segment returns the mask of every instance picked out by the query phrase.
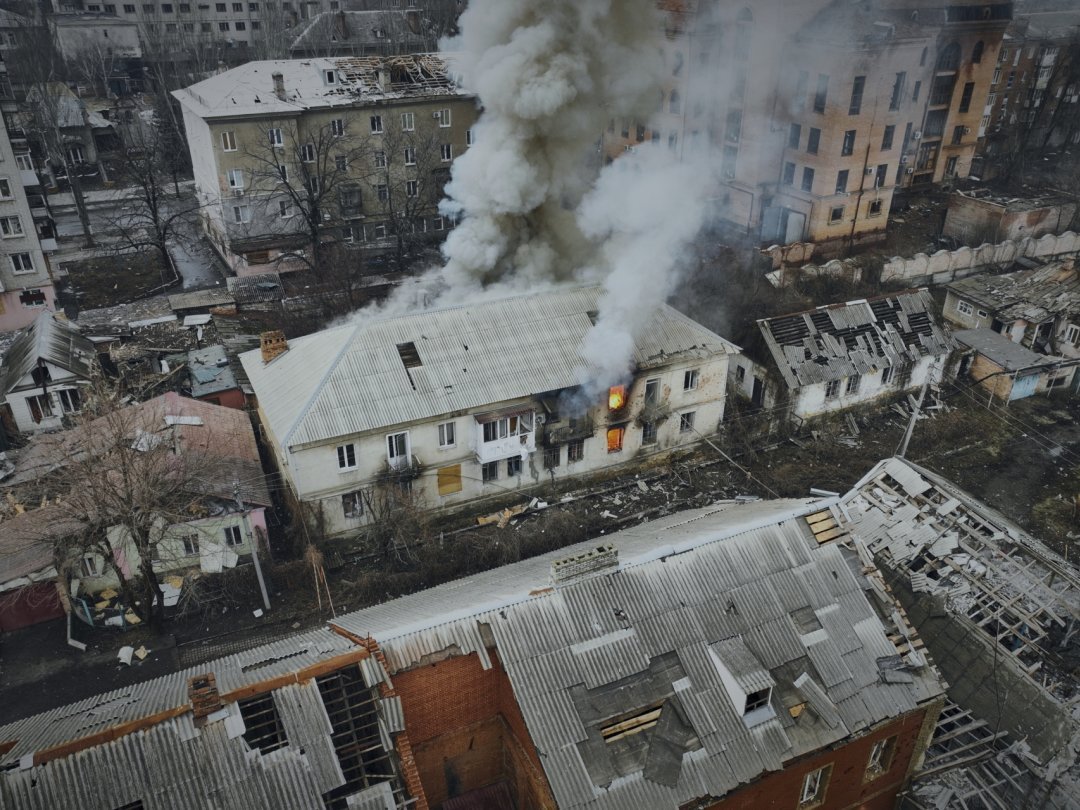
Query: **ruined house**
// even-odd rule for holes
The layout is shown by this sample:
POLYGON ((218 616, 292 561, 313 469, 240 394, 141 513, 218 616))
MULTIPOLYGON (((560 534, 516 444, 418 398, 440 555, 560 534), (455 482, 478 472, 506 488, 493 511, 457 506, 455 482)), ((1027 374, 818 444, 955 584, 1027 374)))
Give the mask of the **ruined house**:
POLYGON ((1058 194, 1024 197, 995 193, 985 187, 964 191, 956 191, 950 195, 942 235, 955 238, 966 244, 990 243, 994 244, 1010 240, 1018 241, 1025 238, 1037 238, 1047 234, 1058 234, 1072 228, 1079 207, 1075 199, 1058 194))
POLYGON ((964 329, 988 328, 1038 353, 1080 359, 1080 277, 1072 259, 1000 275, 984 273, 952 282, 946 286, 947 294, 943 309, 944 319, 964 329))
POLYGON ((80 412, 82 404, 82 389, 91 384, 99 369, 96 348, 75 325, 56 313, 43 311, 16 339, 4 354, 0 367, 0 418, 10 432, 33 433, 62 428, 64 417, 80 412))
POLYGON ((855 806, 888 808, 921 759, 943 699, 943 681, 871 564, 856 556, 834 498, 717 504, 617 532, 599 545, 584 543, 343 616, 322 629, 0 727, 0 799, 5 807, 164 808, 182 801, 184 808, 425 808, 510 807, 666 810, 758 807, 771 800, 795 808, 855 806), (123 776, 110 766, 123 760, 123 776))
MULTIPOLYGON (((208 573, 236 565, 239 557, 251 553, 255 535, 266 532, 266 511, 271 503, 251 425, 246 412, 179 396, 173 392, 124 408, 116 419, 107 414, 70 430, 38 436, 19 453, 12 473, 0 482, 10 499, 33 505, 48 497, 52 514, 64 508, 65 492, 54 490, 47 476, 90 457, 108 465, 110 449, 120 440, 140 452, 155 452, 160 447, 195 464, 199 475, 187 483, 196 488, 188 515, 160 527, 153 569, 161 573, 195 568, 208 573)), ((82 550, 73 544, 64 577, 79 582, 75 598, 118 585, 117 573, 97 550, 82 550)), ((38 521, 42 530, 26 538, 44 565, 24 574, 34 580, 53 564, 53 543, 62 538, 56 527, 72 528, 70 523, 62 520, 38 521)), ((138 550, 120 525, 105 529, 114 562, 126 578, 137 572, 140 561, 138 550)), ((17 561, 28 549, 0 544, 0 571, 17 561)))
POLYGON ((958 376, 965 376, 995 399, 1006 403, 1051 390, 1070 386, 1075 379, 1077 362, 1039 354, 990 328, 954 331, 953 337, 957 345, 959 360, 957 367, 958 376))
POLYGON ((946 777, 918 792, 928 798, 914 807, 1015 807, 1066 808, 1080 806, 1080 773, 1074 759, 1080 726, 1074 709, 1080 686, 1076 673, 1074 636, 1080 617, 1080 576, 1074 566, 998 512, 970 496, 950 482, 902 458, 882 460, 843 497, 842 508, 850 520, 850 532, 880 567, 949 685, 948 695, 956 707, 951 747, 963 746, 946 777), (984 725, 992 733, 963 734, 984 725), (1017 752, 1010 759, 1001 748, 1007 746, 1017 752))
POLYGON ((609 390, 583 392, 579 349, 595 318, 599 287, 554 290, 396 317, 372 317, 287 342, 281 336, 240 357, 256 396, 263 429, 285 481, 297 499, 320 509, 330 534, 354 531, 369 521, 374 491, 381 487, 404 487, 423 506, 442 509, 563 478, 596 472, 641 457, 690 445, 715 432, 723 418, 728 357, 737 350, 732 344, 665 305, 640 332, 627 378, 609 390))
POLYGON ((733 363, 733 385, 757 405, 774 408, 797 423, 920 388, 924 383, 939 384, 954 344, 936 321, 929 292, 921 289, 820 307, 808 311, 758 320, 758 326, 764 342, 757 365, 750 358, 740 358, 733 363))

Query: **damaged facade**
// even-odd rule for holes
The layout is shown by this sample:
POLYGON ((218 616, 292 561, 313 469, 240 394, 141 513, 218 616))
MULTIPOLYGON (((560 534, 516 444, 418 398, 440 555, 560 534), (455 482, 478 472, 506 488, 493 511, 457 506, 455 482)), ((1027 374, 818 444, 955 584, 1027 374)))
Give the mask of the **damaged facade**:
POLYGON ((967 758, 952 767, 978 769, 980 761, 992 756, 999 772, 992 778, 976 770, 970 803, 949 803, 961 782, 947 777, 918 788, 919 807, 1076 807, 1080 801, 1080 775, 1074 758, 1080 731, 1075 705, 1078 692, 1073 638, 1080 615, 1080 577, 1073 566, 1003 516, 940 477, 908 461, 893 458, 877 464, 842 500, 853 534, 879 564, 949 685, 949 698, 975 720, 957 725, 954 737, 964 728, 984 724, 1007 736, 1016 755, 1010 758, 992 747, 992 735, 973 736, 967 758), (1002 778, 1001 767, 1012 767, 1013 776, 1002 778))
POLYGON ((416 53, 408 56, 256 61, 228 70, 173 94, 182 106, 204 233, 235 275, 302 269, 312 250, 312 228, 318 229, 318 242, 383 250, 393 248, 399 230, 433 239, 441 238, 451 225, 436 209, 453 158, 466 150, 477 114, 475 99, 457 87, 442 56, 416 53))
MULTIPOLYGON (((108 414, 72 430, 39 436, 18 454, 13 471, 0 482, 10 500, 36 503, 45 500, 49 505, 26 514, 50 511, 33 519, 21 515, 13 519, 35 524, 22 531, 29 545, 16 547, 0 544, 0 569, 16 563, 32 548, 41 567, 22 573, 32 581, 45 579, 56 560, 57 540, 78 538, 84 525, 65 509, 65 492, 50 490, 47 476, 87 457, 104 456, 120 429, 134 450, 152 451, 165 442, 172 453, 199 459, 201 478, 188 483, 199 487, 184 520, 175 515, 162 516, 156 533, 154 570, 160 573, 196 568, 204 572, 217 572, 236 565, 240 556, 250 554, 257 536, 266 534, 266 510, 271 504, 249 418, 245 412, 168 394, 124 409, 115 418, 108 414)), ((126 529, 119 525, 104 528, 113 559, 107 562, 98 550, 77 542, 67 542, 68 556, 60 555, 64 578, 79 616, 96 624, 91 595, 119 584, 116 568, 128 579, 137 573, 141 558, 126 529)))
POLYGON ((372 499, 381 486, 405 486, 426 507, 448 507, 565 477, 600 471, 638 456, 692 444, 716 431, 723 417, 728 357, 738 348, 667 306, 663 307, 641 332, 625 384, 594 394, 581 394, 579 348, 593 324, 599 288, 566 289, 396 317, 370 318, 287 342, 281 336, 240 357, 256 396, 263 428, 286 482, 298 500, 320 507, 330 534, 358 529, 370 519, 372 499))
POLYGON ((822 307, 805 312, 759 320, 758 325, 764 342, 768 372, 760 374, 751 362, 739 358, 744 370, 734 372, 735 383, 750 397, 760 389, 757 405, 769 407, 779 404, 790 418, 800 421, 832 413, 931 384, 940 383, 954 344, 935 320, 930 293, 924 289, 822 307), (775 380, 777 372, 782 383, 771 382, 775 380))
POLYGON ((0 370, 0 417, 5 428, 12 432, 29 433, 58 429, 63 426, 65 417, 78 413, 82 406, 83 389, 89 386, 99 371, 97 348, 81 332, 78 327, 59 314, 44 310, 16 339, 4 354, 0 370))
POLYGON ((834 498, 750 503, 723 502, 615 533, 601 546, 582 544, 343 616, 321 630, 0 727, 0 798, 14 807, 172 807, 360 807, 384 810, 436 807, 748 808, 779 800, 792 807, 842 806, 891 807, 929 740, 944 696, 942 679, 873 567, 850 543, 834 498), (187 767, 160 769, 163 762, 218 762, 194 784, 187 767), (125 761, 124 777, 114 778, 109 763, 125 761))

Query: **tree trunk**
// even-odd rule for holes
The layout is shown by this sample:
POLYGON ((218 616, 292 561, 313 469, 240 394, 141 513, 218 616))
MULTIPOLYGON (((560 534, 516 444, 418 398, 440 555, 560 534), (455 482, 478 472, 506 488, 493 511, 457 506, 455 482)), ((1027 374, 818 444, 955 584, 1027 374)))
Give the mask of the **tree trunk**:
POLYGON ((140 555, 140 571, 143 577, 143 589, 145 600, 147 604, 139 615, 145 620, 149 619, 152 629, 156 632, 160 632, 164 626, 164 604, 159 581, 153 567, 151 550, 147 547, 145 555, 140 555))
POLYGON ((84 235, 84 247, 88 248, 96 246, 93 236, 89 216, 81 186, 81 182, 74 171, 74 167, 70 165, 65 155, 63 161, 69 183, 84 235))

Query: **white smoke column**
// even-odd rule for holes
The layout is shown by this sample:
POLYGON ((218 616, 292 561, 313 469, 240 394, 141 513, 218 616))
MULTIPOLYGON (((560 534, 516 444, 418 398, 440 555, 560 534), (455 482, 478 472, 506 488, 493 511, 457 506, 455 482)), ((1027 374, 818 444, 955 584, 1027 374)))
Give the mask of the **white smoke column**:
POLYGON ((704 202, 711 180, 703 162, 674 163, 669 152, 658 145, 645 145, 608 167, 578 209, 578 220, 584 234, 602 245, 598 268, 592 270, 603 278, 604 292, 599 302, 597 320, 579 352, 585 364, 578 376, 589 398, 613 385, 625 382, 630 372, 636 336, 670 295, 679 279, 686 248, 704 223, 704 202))
POLYGON ((443 247, 447 262, 443 272, 450 299, 471 295, 477 286, 501 282, 523 289, 543 280, 571 279, 590 258, 592 246, 583 239, 571 212, 585 190, 582 179, 589 174, 584 162, 610 118, 645 120, 657 102, 664 74, 658 43, 661 29, 654 0, 473 0, 461 20, 462 35, 444 46, 453 53, 466 88, 478 94, 484 111, 475 129, 475 144, 454 163, 443 211, 464 216, 443 247))

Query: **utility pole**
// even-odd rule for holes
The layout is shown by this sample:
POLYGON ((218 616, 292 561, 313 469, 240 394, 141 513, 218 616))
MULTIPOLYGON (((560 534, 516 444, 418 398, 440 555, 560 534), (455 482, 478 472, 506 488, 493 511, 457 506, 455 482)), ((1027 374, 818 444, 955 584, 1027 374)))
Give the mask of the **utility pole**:
POLYGON ((271 610, 260 561, 257 537, 251 531, 248 516, 248 512, 245 508, 240 497, 240 482, 234 479, 233 486, 233 493, 236 505, 243 515, 243 528, 245 536, 252 550, 252 556, 265 610, 271 610))
POLYGON ((897 454, 898 458, 905 458, 910 440, 921 411, 922 404, 929 385, 929 377, 923 383, 918 400, 916 403, 897 454))

